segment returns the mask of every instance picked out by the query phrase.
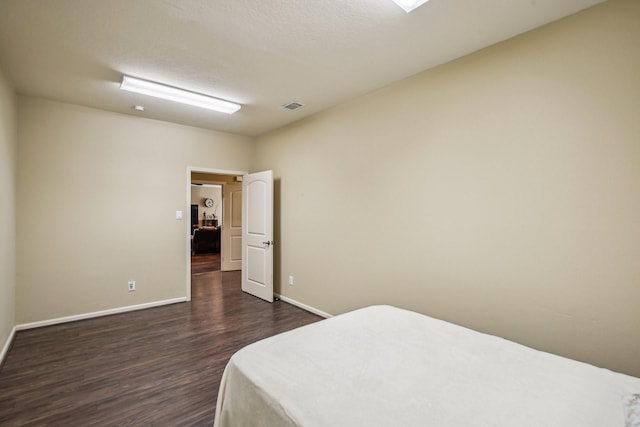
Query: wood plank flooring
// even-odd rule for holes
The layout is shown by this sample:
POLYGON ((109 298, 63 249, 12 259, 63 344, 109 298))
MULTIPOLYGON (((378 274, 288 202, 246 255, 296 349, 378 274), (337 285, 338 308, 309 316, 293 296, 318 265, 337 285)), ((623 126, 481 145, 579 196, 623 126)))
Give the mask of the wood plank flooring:
POLYGON ((203 253, 199 254, 195 254, 191 256, 191 275, 198 274, 207 273, 213 271, 217 271, 221 269, 221 253, 203 253))
POLYGON ((192 275, 192 301, 161 307, 18 332, 0 372, 0 426, 36 426, 45 425, 78 426, 94 425, 105 426, 209 426, 213 423, 216 399, 222 373, 230 356, 244 346, 263 338, 320 320, 320 317, 280 301, 271 304, 241 292, 239 272, 216 272, 192 275))

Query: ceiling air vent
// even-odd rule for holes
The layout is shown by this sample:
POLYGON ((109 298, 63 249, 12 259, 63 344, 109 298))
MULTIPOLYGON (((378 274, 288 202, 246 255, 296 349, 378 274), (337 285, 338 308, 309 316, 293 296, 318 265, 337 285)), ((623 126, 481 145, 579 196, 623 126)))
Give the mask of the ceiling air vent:
POLYGON ((294 102, 290 102, 282 106, 283 109, 291 110, 295 110, 304 106, 305 105, 295 101, 294 102))

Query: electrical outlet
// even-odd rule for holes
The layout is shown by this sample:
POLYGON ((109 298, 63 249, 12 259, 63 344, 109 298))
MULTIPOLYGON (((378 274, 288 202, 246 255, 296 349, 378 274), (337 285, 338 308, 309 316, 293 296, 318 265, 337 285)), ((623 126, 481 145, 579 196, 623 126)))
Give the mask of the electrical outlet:
POLYGON ((128 283, 128 291, 135 291, 136 289, 136 284, 135 280, 130 280, 128 283))
POLYGON ((291 275, 290 274, 288 281, 288 282, 291 287, 294 283, 294 277, 291 275))

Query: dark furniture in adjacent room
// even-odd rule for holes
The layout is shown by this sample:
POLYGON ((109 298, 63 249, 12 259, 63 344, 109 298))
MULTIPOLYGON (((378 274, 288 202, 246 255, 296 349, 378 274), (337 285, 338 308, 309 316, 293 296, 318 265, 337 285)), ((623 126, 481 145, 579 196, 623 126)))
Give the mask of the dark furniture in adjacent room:
POLYGON ((211 252, 216 253, 220 253, 220 241, 221 227, 202 227, 194 230, 192 244, 192 254, 203 253, 207 253, 211 252))
POLYGON ((197 204, 191 204, 191 211, 190 215, 192 230, 192 235, 194 230, 198 227, 199 223, 199 219, 198 214, 199 213, 198 206, 197 204))

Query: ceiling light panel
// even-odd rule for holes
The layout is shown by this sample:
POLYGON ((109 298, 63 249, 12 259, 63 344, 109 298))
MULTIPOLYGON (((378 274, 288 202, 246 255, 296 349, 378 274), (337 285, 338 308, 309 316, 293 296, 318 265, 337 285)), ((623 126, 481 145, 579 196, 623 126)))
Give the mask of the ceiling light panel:
POLYGON ((427 2, 429 0, 393 0, 394 2, 408 13, 415 9, 416 8, 427 2))
POLYGON ((120 88, 128 91, 146 95, 207 109, 228 114, 232 114, 238 111, 241 107, 241 105, 228 101, 193 92, 186 90, 124 75, 120 88))

